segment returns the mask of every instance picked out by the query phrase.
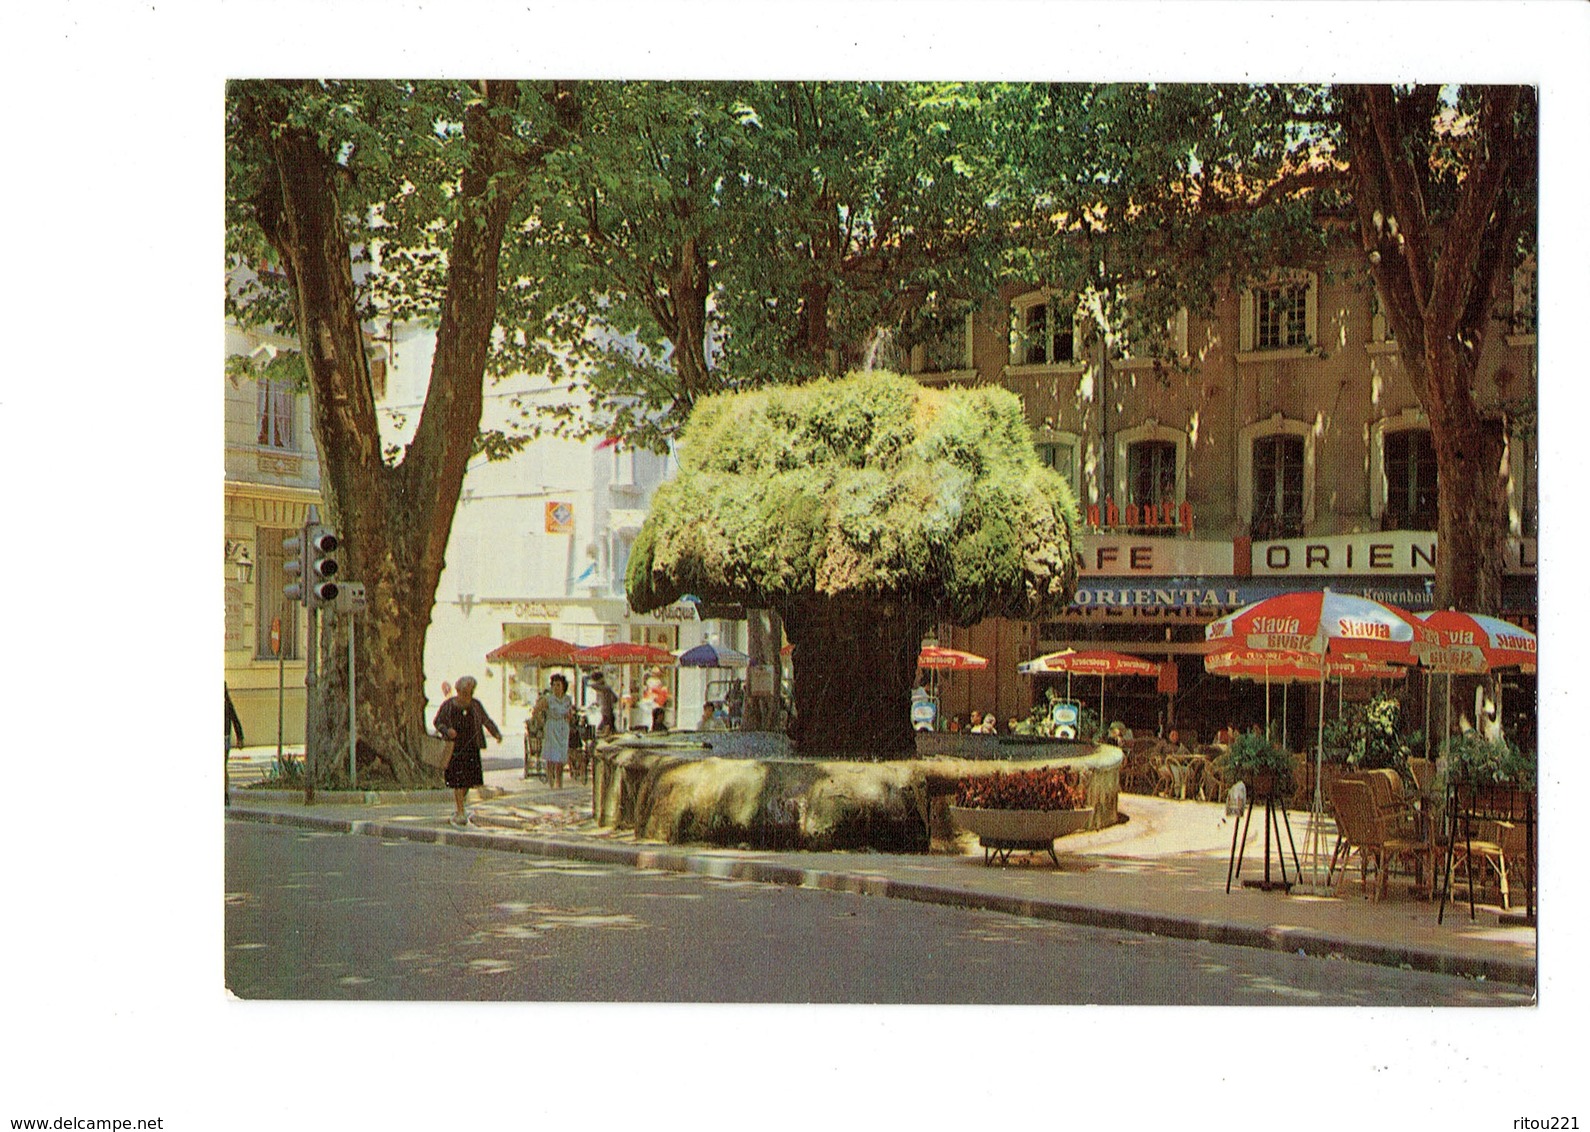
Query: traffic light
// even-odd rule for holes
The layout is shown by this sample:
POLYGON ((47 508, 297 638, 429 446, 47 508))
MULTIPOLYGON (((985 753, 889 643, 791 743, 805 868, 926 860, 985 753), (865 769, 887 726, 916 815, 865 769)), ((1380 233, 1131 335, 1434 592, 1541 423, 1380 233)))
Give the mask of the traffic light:
POLYGON ((339 538, 335 531, 322 525, 312 524, 308 529, 308 542, 305 557, 308 564, 306 571, 308 604, 312 606, 327 606, 334 602, 339 592, 337 579, 339 564, 335 554, 340 544, 339 538))
POLYGON ((283 551, 290 557, 285 560, 282 567, 285 578, 283 585, 283 594, 289 603, 306 604, 306 591, 303 583, 304 575, 305 532, 301 531, 282 540, 283 551))

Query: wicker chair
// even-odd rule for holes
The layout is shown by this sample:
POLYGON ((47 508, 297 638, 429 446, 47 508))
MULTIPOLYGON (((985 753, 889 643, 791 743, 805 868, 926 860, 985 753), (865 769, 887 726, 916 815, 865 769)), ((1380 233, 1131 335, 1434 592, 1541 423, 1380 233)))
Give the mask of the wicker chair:
POLYGON ((1137 794, 1152 794, 1158 781, 1158 775, 1148 750, 1127 750, 1122 766, 1121 777, 1121 789, 1126 792, 1137 794))
POLYGON ((1401 777, 1396 771, 1388 768, 1382 768, 1364 772, 1363 781, 1369 786, 1377 812, 1385 819, 1388 828, 1394 835, 1416 838, 1421 836, 1421 827, 1417 810, 1412 799, 1405 794, 1401 777))
MULTIPOLYGON (((1434 877, 1434 844, 1426 838, 1402 836, 1388 827, 1388 817, 1379 810, 1369 783, 1363 781, 1337 780, 1331 787, 1332 806, 1338 826, 1338 842, 1330 864, 1331 871, 1341 867, 1341 874, 1335 885, 1339 896, 1346 881, 1348 863, 1354 855, 1359 858, 1361 885, 1374 901, 1382 899, 1386 893, 1392 862, 1401 859, 1414 861, 1416 877, 1434 877), (1369 873, 1372 867, 1377 875, 1374 890, 1369 889, 1369 873)), ((1433 886, 1415 886, 1428 898, 1433 886)))
POLYGON ((1523 856, 1525 827, 1517 823, 1469 818, 1460 812, 1454 818, 1456 825, 1451 845, 1452 861, 1451 868, 1455 883, 1466 883, 1473 895, 1473 885, 1481 882, 1481 877, 1475 875, 1476 871, 1494 876, 1498 884, 1501 908, 1510 909, 1509 856, 1516 861, 1523 856), (1474 862, 1483 862, 1489 870, 1476 870, 1474 862))

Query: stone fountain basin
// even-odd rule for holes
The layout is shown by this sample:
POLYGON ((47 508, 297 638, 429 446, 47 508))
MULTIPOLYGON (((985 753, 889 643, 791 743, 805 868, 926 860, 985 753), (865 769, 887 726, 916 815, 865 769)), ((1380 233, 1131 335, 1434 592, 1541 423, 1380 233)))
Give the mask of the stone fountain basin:
POLYGON ((990 744, 983 735, 969 757, 950 755, 887 761, 822 760, 766 751, 788 750, 782 735, 756 740, 753 733, 672 733, 666 736, 621 736, 599 746, 593 766, 593 812, 602 827, 633 830, 637 839, 781 849, 867 849, 896 852, 962 851, 963 835, 947 813, 960 777, 1068 765, 1079 770, 1092 816, 1086 828, 1104 828, 1116 822, 1122 752, 1115 746, 1055 741, 990 744))

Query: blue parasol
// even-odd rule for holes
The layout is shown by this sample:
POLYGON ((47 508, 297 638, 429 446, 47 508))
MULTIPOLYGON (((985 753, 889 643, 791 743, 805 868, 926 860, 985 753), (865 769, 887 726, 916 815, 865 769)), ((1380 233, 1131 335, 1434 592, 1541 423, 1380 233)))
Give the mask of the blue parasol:
POLYGON ((723 668, 748 666, 751 660, 748 655, 733 648, 712 642, 706 642, 676 654, 678 664, 683 667, 723 668))

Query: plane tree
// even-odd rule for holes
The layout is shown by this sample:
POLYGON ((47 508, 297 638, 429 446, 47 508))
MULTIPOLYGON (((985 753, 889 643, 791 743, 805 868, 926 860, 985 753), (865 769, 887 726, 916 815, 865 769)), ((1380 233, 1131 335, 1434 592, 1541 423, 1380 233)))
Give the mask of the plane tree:
MULTIPOLYGON (((249 80, 230 83, 226 95, 227 308, 240 324, 285 329, 297 336, 320 469, 324 518, 343 536, 343 572, 366 585, 370 611, 357 619, 360 746, 405 783, 431 775, 419 760, 425 732, 424 642, 467 462, 480 447, 483 383, 500 311, 510 292, 534 292, 535 272, 504 255, 504 236, 528 222, 528 189, 550 153, 577 124, 577 103, 572 88, 554 82, 338 82, 249 80), (400 448, 383 448, 370 376, 368 327, 377 315, 434 323, 436 334, 428 390, 412 439, 400 448)), ((343 665, 326 664, 312 701, 310 743, 318 751, 341 749, 347 742, 347 678, 343 665)), ((329 617, 324 642, 327 656, 345 655, 349 618, 329 617)), ((317 776, 327 782, 342 772, 340 759, 321 759, 317 776)))
POLYGON ((659 489, 633 548, 626 577, 629 602, 639 612, 659 608, 689 593, 707 601, 767 607, 779 612, 794 648, 794 721, 791 734, 802 754, 887 758, 914 753, 908 702, 924 633, 940 621, 969 625, 993 616, 1032 618, 1056 612, 1068 602, 1076 577, 1077 506, 1067 482, 1039 462, 1018 398, 996 387, 931 389, 892 373, 871 373, 705 398, 699 402, 679 442, 680 474, 659 489))
MULTIPOLYGON (((1499 613, 1507 532, 1507 419, 1476 398, 1477 366, 1487 339, 1503 325, 1496 312, 1509 305, 1513 272, 1535 248, 1538 141, 1534 92, 1518 86, 1458 86, 1055 84, 1004 88, 1009 161, 1001 167, 1003 193, 1030 205, 1015 234, 1029 276, 1102 297, 1100 313, 1135 341, 1149 341, 1178 306, 1206 314, 1220 297, 1278 266, 1322 260, 1344 248, 1360 252, 1351 271, 1360 284, 1377 286, 1405 370, 1429 422, 1438 471, 1438 557, 1434 596, 1436 605, 1499 613)), ((1174 362, 1166 358, 1161 379, 1174 380, 1174 362)))

